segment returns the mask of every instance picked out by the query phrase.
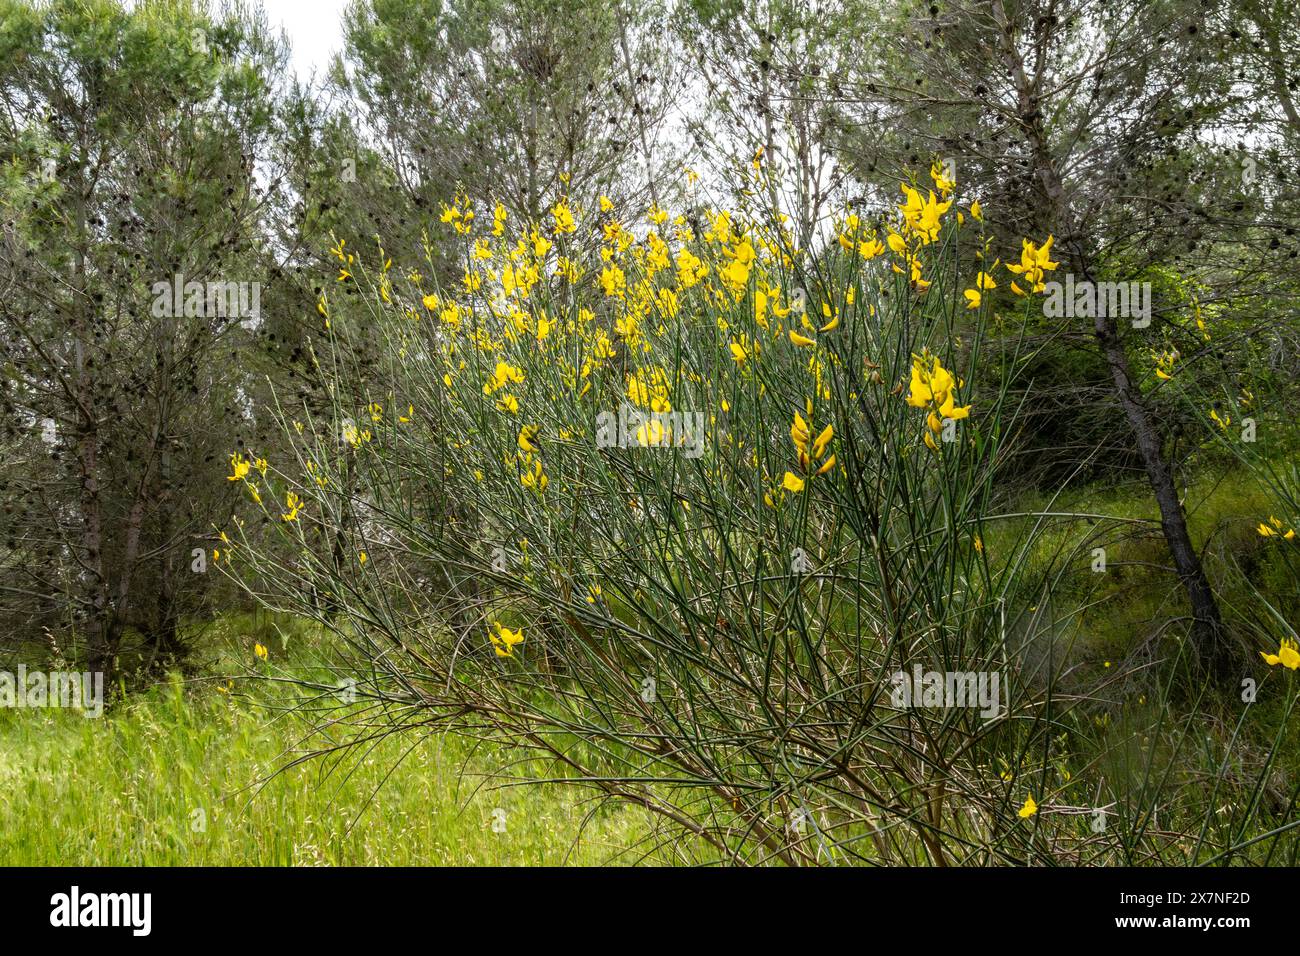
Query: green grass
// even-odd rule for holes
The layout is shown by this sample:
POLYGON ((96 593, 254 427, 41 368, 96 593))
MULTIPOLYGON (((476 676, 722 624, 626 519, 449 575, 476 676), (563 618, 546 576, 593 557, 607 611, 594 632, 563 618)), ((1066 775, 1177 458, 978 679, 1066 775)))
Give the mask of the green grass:
MULTIPOLYGON (((1171 565, 1153 496, 1143 480, 1116 486, 1089 485, 1055 496, 1029 495, 1016 503, 1016 512, 1042 511, 1106 516, 1120 523, 1063 518, 1049 522, 1025 557, 1026 581, 1039 583, 1059 574, 1053 588, 1054 611, 1071 616, 1067 628, 1072 636, 1073 658, 1101 662, 1125 658, 1143 638, 1158 632, 1170 618, 1186 614, 1185 595, 1171 565), (1093 547, 1106 548, 1106 573, 1092 574, 1093 547)), ((1255 591, 1290 621, 1300 616, 1300 594, 1292 564, 1295 546, 1258 535, 1255 525, 1280 507, 1266 487, 1246 470, 1229 468, 1216 473, 1210 468, 1184 490, 1189 529, 1229 623, 1237 616, 1256 621, 1261 615, 1255 591)), ((987 536, 991 553, 1006 557, 1027 528, 1030 518, 994 524, 987 536)), ((1274 647, 1246 647, 1247 658, 1253 662, 1253 652, 1274 647)))
MULTIPOLYGON (((284 769, 307 745, 311 721, 284 708, 290 687, 251 679, 256 641, 271 648, 266 674, 329 681, 323 641, 307 625, 245 615, 227 615, 199 639, 198 676, 183 682, 178 676, 127 695, 101 720, 89 720, 68 711, 0 710, 0 865, 544 865, 673 862, 664 850, 647 856, 653 826, 642 809, 590 802, 589 793, 573 785, 500 786, 499 770, 542 777, 547 770, 505 746, 481 744, 448 735, 393 736, 334 761, 317 759, 284 769), (505 810, 506 833, 492 831, 493 810, 505 810)), ((1073 651, 1099 679, 1119 671, 1135 640, 1177 608, 1177 581, 1149 564, 1167 562, 1156 526, 1136 534, 1104 533, 1111 569, 1104 577, 1087 573, 1089 550, 1080 550, 1059 599, 1066 605, 1086 594, 1097 602, 1083 617, 1073 651), (1116 671, 1102 671, 1102 661, 1114 659, 1116 671)), ((1240 475, 1196 485, 1188 496, 1193 535, 1207 547, 1207 567, 1230 603, 1249 600, 1223 562, 1250 560, 1263 595, 1281 607, 1294 608, 1296 585, 1290 574, 1275 574, 1277 544, 1255 535, 1252 523, 1271 506, 1259 486, 1240 475)), ((1056 500, 1051 510, 1140 518, 1156 516, 1143 486, 1085 489, 1056 500)), ((1255 752, 1278 727, 1285 674, 1278 673, 1249 715, 1245 734, 1255 752)), ((1086 522, 1061 521, 1050 529, 1027 560, 1040 573, 1091 531, 1086 522)), ((1280 802, 1300 769, 1300 751, 1287 734, 1266 798, 1280 802)), ((1210 755, 1201 769, 1207 781, 1219 777, 1218 756, 1210 755)), ((1117 710, 1111 735, 1123 736, 1124 716, 1117 710)), ((989 534, 990 549, 997 549, 1008 530, 989 534)), ((1129 707, 1157 705, 1127 693, 1129 707)), ((1024 501, 1023 511, 1049 506, 1047 500, 1024 501)))
MULTIPOLYGON (((285 693, 254 681, 236 678, 233 694, 218 693, 216 681, 173 679, 130 696, 99 720, 53 710, 0 710, 0 865, 547 865, 634 862, 642 853, 627 854, 650 830, 644 813, 625 806, 596 806, 573 786, 493 787, 485 777, 518 757, 507 750, 442 735, 386 739, 372 749, 354 751, 334 767, 319 759, 277 773, 301 746, 309 725, 300 717, 267 707, 271 693, 285 693), (505 810, 505 833, 493 832, 493 810, 505 810)), ((206 665, 216 673, 241 673, 234 657, 253 644, 243 617, 225 621, 217 658, 206 665)), ((283 650, 272 644, 272 666, 283 650)))

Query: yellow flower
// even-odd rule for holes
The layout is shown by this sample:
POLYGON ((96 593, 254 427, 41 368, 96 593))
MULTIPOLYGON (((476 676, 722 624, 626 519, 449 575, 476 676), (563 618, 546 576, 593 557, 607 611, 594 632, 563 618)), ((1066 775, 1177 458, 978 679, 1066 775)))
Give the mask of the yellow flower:
POLYGON ((620 267, 611 263, 603 268, 600 277, 600 281, 604 292, 607 297, 624 298, 626 291, 626 275, 620 267))
POLYGON ((260 643, 255 643, 254 650, 255 657, 262 660, 268 660, 268 648, 260 643))
MULTIPOLYGON (((928 200, 922 200, 918 191, 904 184, 900 185, 906 199, 905 205, 898 207, 904 218, 903 229, 909 234, 920 238, 923 246, 937 240, 940 232, 942 215, 952 206, 952 200, 941 202, 937 200, 933 191, 928 192, 928 200)), ((891 248, 895 247, 891 241, 891 248)))
POLYGON ((751 270, 751 262, 738 258, 719 270, 719 275, 727 285, 735 289, 743 289, 748 283, 751 270))
POLYGON ((358 556, 360 565, 364 565, 368 561, 368 557, 366 551, 360 551, 358 556))
POLYGON ((536 445, 533 444, 532 439, 535 438, 540 427, 536 425, 524 425, 518 434, 517 443, 519 450, 529 455, 533 454, 538 450, 536 445))
POLYGON ((742 365, 748 358, 747 352, 743 346, 733 341, 728 345, 733 359, 738 365, 742 365))
POLYGON ((807 454, 810 437, 810 430, 808 424, 796 410, 790 433, 792 440, 798 450, 803 454, 807 454))
POLYGON ((930 169, 930 175, 940 193, 945 195, 953 190, 955 184, 955 180, 947 178, 945 169, 935 162, 930 169))
POLYGON ((918 408, 923 408, 934 399, 934 395, 928 383, 928 375, 922 365, 920 359, 914 359, 909 386, 909 393, 906 399, 908 405, 918 408))
MULTIPOLYGON (((1017 264, 1009 264, 1005 267, 1013 273, 1024 277, 1030 284, 1030 291, 1037 293, 1045 290, 1043 279, 1045 271, 1054 271, 1060 264, 1050 259, 1051 248, 1055 238, 1050 234, 1041 247, 1037 245, 1027 238, 1022 241, 1021 263, 1017 264)), ((1018 296, 1026 294, 1013 281, 1012 288, 1018 296)))
POLYGON ((526 467, 520 475, 521 484, 526 488, 534 489, 539 493, 544 492, 549 482, 548 476, 544 475, 541 459, 535 459, 530 467, 526 467))
POLYGON ((241 453, 235 452, 230 457, 232 469, 232 474, 227 477, 229 481, 236 481, 244 479, 248 474, 252 465, 241 453))
MULTIPOLYGON (((836 457, 832 455, 814 471, 814 462, 823 456, 834 434, 833 426, 828 425, 820 432, 814 441, 811 437, 811 428, 800 413, 796 410, 790 432, 791 438, 796 448, 801 469, 806 473, 811 472, 815 475, 822 475, 832 470, 836 457)), ((792 473, 787 473, 786 488, 790 488, 789 478, 792 473)), ((809 400, 808 411, 811 416, 812 405, 809 400)), ((799 478, 799 489, 803 488, 803 481, 799 478)))
POLYGON ((572 233, 576 231, 576 223, 572 213, 565 199, 561 199, 551 210, 555 223, 555 232, 560 233, 572 233))
POLYGON ((1300 669, 1300 649, 1295 641, 1290 639, 1285 639, 1281 642, 1278 654, 1268 654, 1261 652, 1263 659, 1271 666, 1281 665, 1292 670, 1300 669))
POLYGON ((828 424, 824 430, 820 433, 813 443, 812 458, 820 458, 833 436, 833 426, 828 424))
POLYGON ((651 367, 637 370, 628 376, 627 396, 634 404, 642 408, 648 408, 652 411, 662 413, 671 412, 671 404, 668 397, 669 386, 667 376, 663 369, 656 367, 651 367))
POLYGON ((971 202, 970 209, 971 216, 978 221, 983 221, 982 208, 978 200, 971 202))
POLYGON ((483 387, 483 395, 490 395, 499 389, 504 387, 507 383, 522 384, 525 376, 522 369, 502 361, 497 363, 493 373, 483 387))
POLYGON ((980 307, 982 298, 981 294, 977 289, 966 289, 963 294, 966 300, 968 309, 976 309, 980 307))
POLYGON ((1018 811, 1018 816, 1022 819, 1026 819, 1036 814, 1038 810, 1038 806, 1031 795, 1027 797, 1023 806, 1018 811))
POLYGON ((951 373, 943 367, 939 358, 927 355, 913 357, 909 393, 905 401, 912 407, 928 410, 926 422, 928 429, 924 436, 925 445, 933 450, 938 450, 932 435, 941 432, 944 419, 959 420, 969 416, 971 406, 957 406, 955 396, 957 383, 951 373))
POLYGON ((805 481, 801 478, 789 471, 786 471, 783 480, 783 487, 788 491, 795 493, 801 492, 805 486, 805 481))
POLYGON ((547 254, 552 247, 552 242, 541 234, 537 229, 533 229, 530 238, 533 244, 533 248, 535 257, 540 260, 545 258, 547 254))
POLYGON ((683 288, 689 288, 697 284, 708 274, 709 268, 707 264, 683 247, 678 253, 676 259, 678 280, 683 288))
POLYGON ((1163 380, 1170 380, 1172 376, 1173 367, 1176 360, 1180 357, 1178 351, 1171 351, 1158 354, 1152 353, 1155 359, 1156 365, 1155 373, 1157 377, 1163 380))
POLYGON ((909 394, 907 401, 910 406, 921 408, 932 402, 942 403, 948 399, 950 391, 955 384, 953 377, 942 365, 937 357, 917 356, 913 358, 909 394))
POLYGON ((955 402, 953 394, 949 391, 944 402, 940 406, 939 413, 943 418, 957 420, 964 419, 969 416, 970 405, 959 407, 955 406, 955 402))
POLYGON ((648 447, 664 444, 666 436, 666 432, 662 423, 655 418, 643 424, 636 431, 636 439, 641 447, 648 447))
POLYGON ((788 334, 791 342, 797 346, 803 347, 808 346, 815 345, 815 339, 803 335, 791 328, 788 334))
POLYGON ((513 631, 503 625, 498 620, 493 623, 497 631, 489 631, 490 640, 498 657, 512 657, 514 647, 523 642, 524 638, 521 628, 513 631))
POLYGON ((286 499, 286 506, 289 510, 281 515, 282 520, 286 522, 291 522, 297 519, 298 515, 304 504, 304 502, 293 492, 288 492, 286 499))
POLYGON ((858 252, 861 257, 866 260, 870 260, 883 253, 886 247, 877 239, 873 238, 869 240, 859 240, 857 248, 858 252))

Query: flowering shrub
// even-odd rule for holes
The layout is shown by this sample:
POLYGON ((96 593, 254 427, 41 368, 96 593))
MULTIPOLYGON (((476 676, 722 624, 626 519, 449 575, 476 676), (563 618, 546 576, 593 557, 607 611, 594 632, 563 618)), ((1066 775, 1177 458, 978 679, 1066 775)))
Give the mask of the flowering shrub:
MULTIPOLYGON (((1021 568, 1033 535, 999 531, 991 507, 1009 414, 998 376, 981 374, 998 263, 986 264, 979 203, 956 207, 952 183, 932 169, 933 188, 904 184, 902 201, 875 226, 847 213, 823 250, 797 249, 785 228, 717 210, 682 216, 654 206, 634 223, 608 202, 582 210, 560 196, 544 223, 512 223, 503 208, 479 209, 461 194, 438 224, 462 248, 464 271, 455 284, 337 244, 338 280, 364 289, 364 315, 336 315, 330 295, 317 308, 332 348, 317 358, 335 383, 333 420, 285 422, 298 460, 271 464, 232 457, 232 475, 290 543, 295 560, 282 563, 237 524, 233 552, 269 604, 314 617, 335 632, 383 730, 430 725, 497 737, 552 758, 556 774, 651 810, 691 857, 749 861, 935 863, 1130 860, 1135 852, 1181 861, 1197 851, 1142 822, 1157 796, 1128 777, 1069 770, 1070 760, 1098 727, 1060 687, 1053 667, 1028 667, 1026 653, 1045 627, 1021 568), (356 362, 360 341, 379 345, 381 374, 356 362)), ((1027 242, 1007 284, 1028 303, 1053 268, 1051 241, 1027 242)))

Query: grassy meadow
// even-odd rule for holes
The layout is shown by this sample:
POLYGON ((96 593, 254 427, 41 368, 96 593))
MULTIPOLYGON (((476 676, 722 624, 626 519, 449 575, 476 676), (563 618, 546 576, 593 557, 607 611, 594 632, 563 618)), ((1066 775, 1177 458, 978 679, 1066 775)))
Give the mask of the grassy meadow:
POLYGON ((287 647, 251 616, 231 616, 209 629, 202 646, 210 676, 173 679, 127 696, 100 719, 87 719, 72 711, 0 710, 0 865, 287 866, 437 865, 497 866, 633 863, 650 853, 646 815, 625 807, 595 805, 573 788, 553 784, 524 789, 496 786, 494 775, 512 760, 507 749, 436 735, 418 739, 392 737, 334 764, 326 758, 290 767, 312 724, 284 708, 283 695, 249 671, 255 641, 272 641, 271 666, 275 672, 311 670, 310 632, 295 629, 287 647), (494 810, 505 810, 505 832, 493 831, 494 810))
MULTIPOLYGON (((655 838, 655 821, 641 809, 593 799, 592 792, 572 783, 529 783, 549 775, 545 763, 515 748, 438 732, 392 735, 335 756, 327 755, 331 720, 339 742, 359 733, 350 719, 361 711, 329 701, 325 720, 318 699, 283 681, 331 684, 326 641, 311 624, 260 614, 229 614, 195 631, 196 657, 189 672, 119 697, 101 720, 87 719, 72 711, 0 710, 0 865, 123 865, 336 866, 393 865, 662 865, 717 862, 710 849, 655 838), (494 810, 505 810, 505 832, 493 831, 494 810), (269 649, 265 663, 255 657, 258 643, 269 649)), ((1159 700, 1130 637, 1159 621, 1177 592, 1173 574, 1152 575, 1149 558, 1160 555, 1153 509, 1140 488, 1094 489, 1023 502, 1026 512, 1105 515, 1115 521, 1109 547, 1112 574, 1070 574, 1056 593, 1080 599, 1088 610, 1056 649, 1069 659, 1066 668, 1098 701, 1096 752, 1079 754, 1074 772, 1104 759, 1113 775, 1152 773, 1152 735, 1164 710, 1205 705, 1202 697, 1159 700), (1151 522, 1134 532, 1131 521, 1151 522)), ((1268 564, 1266 544, 1244 518, 1268 499, 1246 474, 1228 474, 1195 490, 1201 506, 1190 514, 1198 540, 1219 540, 1212 569, 1228 603, 1248 605, 1254 596, 1228 570, 1243 564, 1268 564)), ((1282 825, 1287 782, 1300 778, 1300 737, 1280 695, 1264 695, 1239 727, 1227 726, 1232 714, 1217 714, 1207 724, 1258 754, 1281 725, 1286 728, 1269 783, 1259 795, 1282 825)), ((1195 786, 1217 787, 1224 802, 1253 796, 1215 762, 1222 738, 1191 746, 1173 727, 1153 748, 1164 751, 1157 766, 1170 773, 1176 750, 1196 756, 1195 786)), ((1029 561, 1031 575, 1048 578, 1057 554, 1094 543, 1096 521, 1063 519, 1041 538, 1029 561)), ((1284 606, 1290 595, 1285 567, 1265 572, 1263 596, 1284 606)), ((1243 856, 1241 862, 1290 862, 1276 854, 1243 856)), ((1015 533, 989 533, 990 550, 1015 533)), ((1061 766, 1057 780, 1066 783, 1072 771, 1061 766)))

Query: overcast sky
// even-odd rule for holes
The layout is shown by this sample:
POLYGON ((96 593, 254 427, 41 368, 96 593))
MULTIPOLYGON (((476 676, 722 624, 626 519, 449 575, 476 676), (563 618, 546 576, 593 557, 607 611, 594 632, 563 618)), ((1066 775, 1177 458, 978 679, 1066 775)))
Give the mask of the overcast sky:
POLYGON ((341 15, 348 0, 261 0, 272 25, 284 27, 292 46, 292 66, 301 78, 305 79, 314 71, 319 75, 323 74, 330 57, 339 48, 341 15))

